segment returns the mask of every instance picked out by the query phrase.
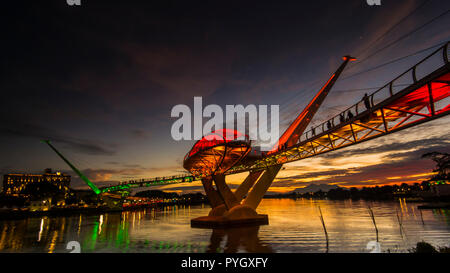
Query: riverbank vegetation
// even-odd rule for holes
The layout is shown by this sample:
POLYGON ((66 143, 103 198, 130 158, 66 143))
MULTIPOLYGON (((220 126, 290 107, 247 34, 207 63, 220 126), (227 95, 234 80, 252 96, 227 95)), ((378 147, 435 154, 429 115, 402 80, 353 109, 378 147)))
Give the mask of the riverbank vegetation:
POLYGON ((410 249, 409 250, 410 253, 450 253, 450 247, 436 247, 426 242, 422 241, 417 243, 416 247, 414 247, 410 249))
POLYGON ((366 200, 394 200, 400 198, 410 198, 419 197, 421 192, 427 192, 430 190, 430 186, 428 182, 424 182, 420 183, 416 183, 411 185, 404 183, 400 185, 390 185, 358 188, 354 187, 350 188, 345 188, 339 187, 325 191, 320 190, 313 192, 298 193, 294 192, 284 194, 270 195, 265 196, 265 198, 308 198, 319 199, 342 200, 346 199, 359 200, 361 199, 366 200))

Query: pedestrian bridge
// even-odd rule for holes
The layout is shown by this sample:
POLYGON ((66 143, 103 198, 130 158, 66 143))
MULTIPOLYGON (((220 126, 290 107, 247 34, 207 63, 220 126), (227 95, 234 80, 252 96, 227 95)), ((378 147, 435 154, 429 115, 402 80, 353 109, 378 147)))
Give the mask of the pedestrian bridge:
POLYGON ((300 138, 298 143, 270 155, 246 164, 239 164, 230 169, 226 174, 241 173, 239 172, 262 170, 272 166, 296 161, 357 144, 372 139, 396 132, 442 117, 450 113, 450 83, 449 42, 427 57, 370 95, 365 99, 350 107, 341 113, 306 132, 300 138))
MULTIPOLYGON (((258 158, 242 161, 224 173, 226 175, 247 172, 260 172, 271 167, 312 157, 347 147, 390 134, 442 117, 450 113, 450 105, 449 101, 450 85, 449 42, 444 45, 412 67, 382 87, 359 102, 332 118, 304 133, 294 145, 286 146, 272 153, 264 154, 258 158)), ((100 192, 110 192, 132 188, 191 182, 201 180, 204 176, 182 175, 163 177, 126 181, 114 186, 100 188, 100 192)))

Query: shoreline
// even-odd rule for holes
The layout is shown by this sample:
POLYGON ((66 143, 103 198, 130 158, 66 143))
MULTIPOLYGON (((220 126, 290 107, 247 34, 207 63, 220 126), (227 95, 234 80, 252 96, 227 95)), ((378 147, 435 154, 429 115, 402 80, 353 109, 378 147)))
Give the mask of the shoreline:
MULTIPOLYGON (((70 208, 56 208, 45 211, 30 211, 17 209, 15 210, 0 210, 0 221, 17 220, 32 218, 36 218, 45 216, 50 217, 66 217, 76 215, 99 215, 105 213, 121 213, 127 211, 135 211, 148 208, 159 208, 176 205, 194 205, 209 204, 206 202, 194 202, 192 203, 157 203, 149 205, 124 207, 121 209, 113 209, 105 207, 70 208)), ((341 199, 319 198, 310 197, 276 196, 264 196, 264 199, 288 199, 295 200, 304 198, 305 199, 319 200, 340 201, 350 200, 355 201, 363 200, 364 201, 387 202, 397 202, 401 197, 394 199, 353 199, 349 198, 341 199)), ((450 203, 448 200, 444 201, 437 199, 432 199, 417 200, 405 200, 410 203, 421 203, 423 204, 416 207, 419 209, 450 209, 450 203)))
POLYGON ((183 203, 175 204, 171 203, 163 204, 160 203, 156 204, 140 206, 126 207, 120 209, 114 209, 103 207, 74 208, 58 208, 52 209, 45 211, 36 211, 10 210, 0 210, 0 221, 17 220, 32 218, 36 218, 45 216, 50 217, 67 217, 77 215, 99 215, 105 213, 121 213, 127 211, 136 211, 141 209, 152 208, 160 208, 168 206, 179 205, 199 205, 202 203, 195 203, 189 204, 183 203))

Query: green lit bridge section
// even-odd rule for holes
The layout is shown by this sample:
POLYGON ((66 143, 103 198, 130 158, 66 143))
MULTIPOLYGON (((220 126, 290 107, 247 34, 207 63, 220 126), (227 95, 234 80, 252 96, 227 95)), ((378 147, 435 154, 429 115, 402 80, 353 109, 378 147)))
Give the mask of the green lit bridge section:
POLYGON ((146 187, 166 185, 170 184, 183 183, 188 183, 201 180, 191 175, 176 175, 178 176, 159 177, 147 179, 141 179, 122 182, 117 185, 107 187, 103 187, 99 189, 100 193, 113 192, 124 190, 128 190, 134 188, 146 187))

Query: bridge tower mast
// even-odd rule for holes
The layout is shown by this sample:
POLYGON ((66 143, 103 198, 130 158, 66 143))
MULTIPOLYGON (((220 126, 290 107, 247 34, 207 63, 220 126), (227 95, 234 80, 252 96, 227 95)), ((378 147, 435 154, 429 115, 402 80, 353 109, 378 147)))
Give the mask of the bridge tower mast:
POLYGON ((290 146, 296 144, 301 136, 321 105, 348 63, 357 59, 348 55, 343 57, 344 62, 341 65, 311 101, 286 130, 280 138, 277 144, 273 148, 270 152, 275 152, 281 149, 282 145, 290 146))
MULTIPOLYGON (((281 168, 282 164, 269 167, 263 171, 250 172, 247 177, 233 193, 225 182, 225 175, 214 175, 202 179, 202 183, 211 205, 212 209, 208 216, 196 218, 191 220, 191 225, 205 226, 214 225, 223 221, 267 221, 267 216, 259 215, 256 213, 256 209, 281 168), (216 190, 212 185, 212 180, 216 185, 216 190), (247 195, 243 201, 242 199, 247 195)), ((350 56, 343 56, 344 61, 307 106, 287 129, 269 153, 274 153, 280 150, 284 146, 291 146, 298 142, 301 135, 309 124, 311 120, 348 63, 357 59, 350 56)))
MULTIPOLYGON (((299 141, 300 137, 305 130, 330 91, 349 62, 357 59, 348 55, 343 57, 343 61, 344 61, 311 101, 288 128, 280 138, 278 142, 269 153, 273 153, 281 149, 283 145, 288 147, 295 144, 299 141)), ((283 164, 270 167, 266 170, 252 189, 245 200, 243 201, 243 205, 246 205, 254 209, 256 209, 281 168, 283 164)))
POLYGON ((93 191, 97 194, 101 194, 101 190, 94 184, 82 173, 61 154, 50 142, 49 140, 42 140, 42 142, 48 144, 51 149, 71 168, 93 191))

